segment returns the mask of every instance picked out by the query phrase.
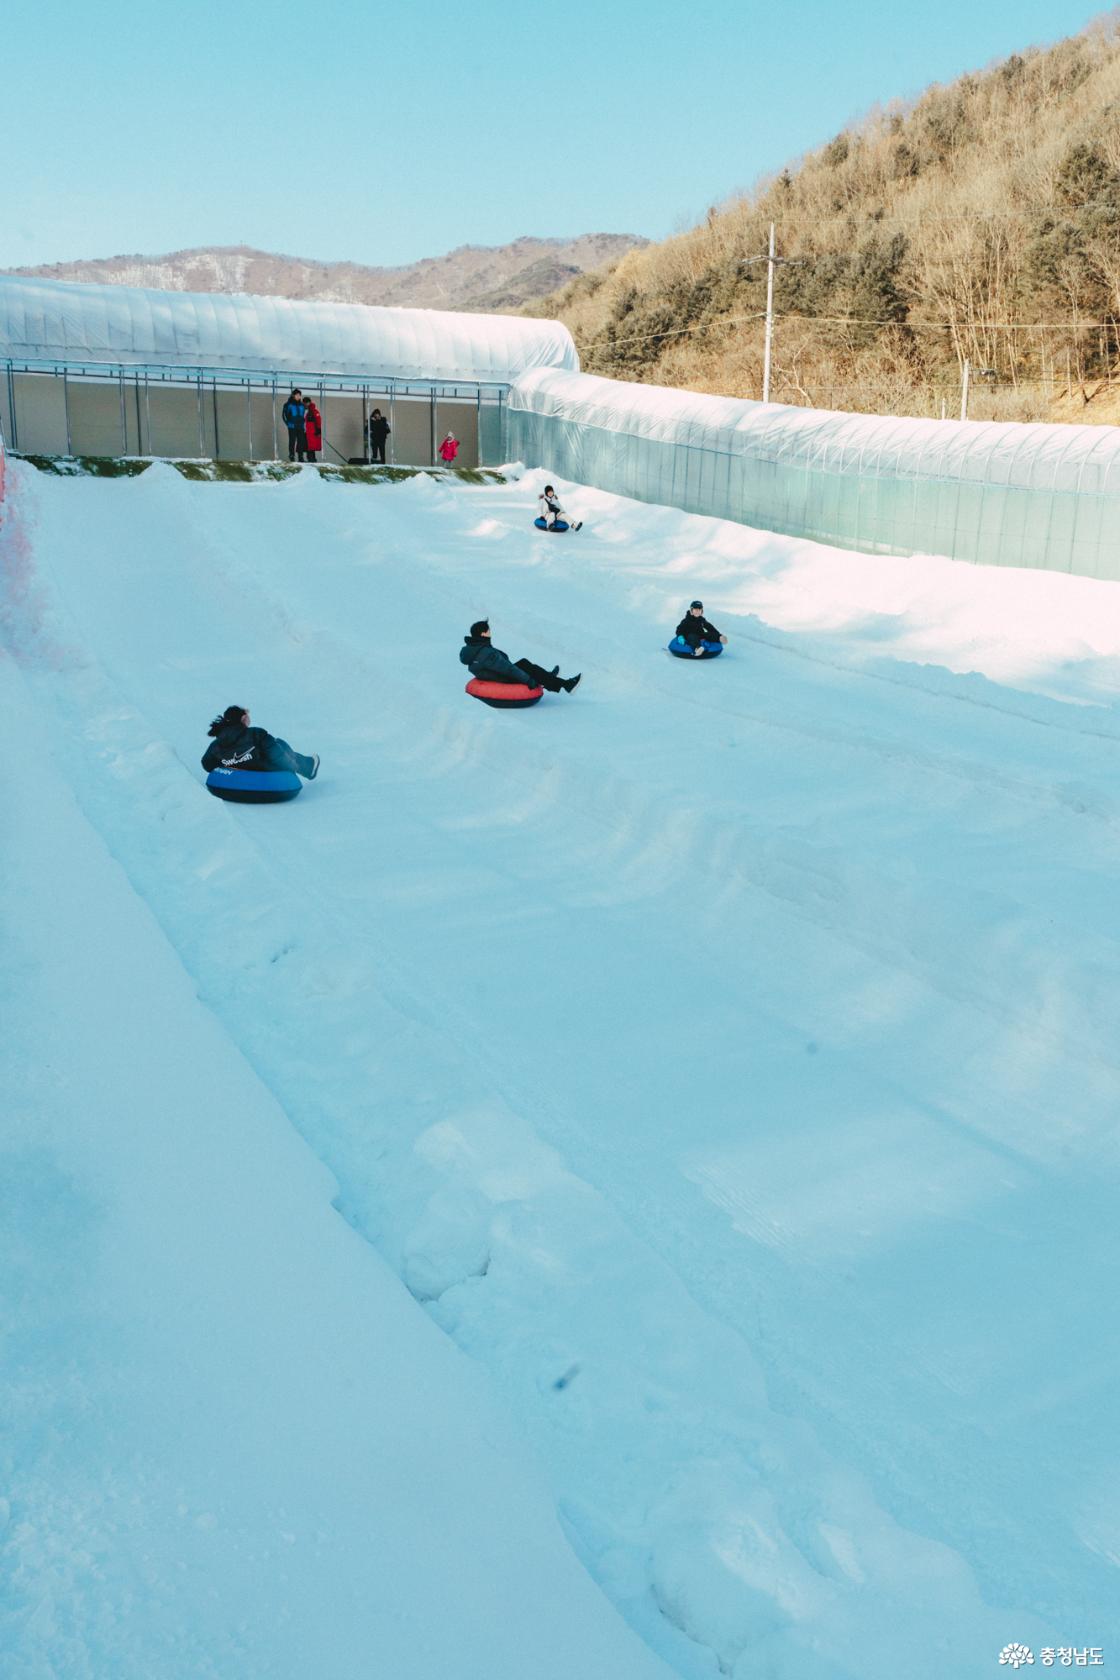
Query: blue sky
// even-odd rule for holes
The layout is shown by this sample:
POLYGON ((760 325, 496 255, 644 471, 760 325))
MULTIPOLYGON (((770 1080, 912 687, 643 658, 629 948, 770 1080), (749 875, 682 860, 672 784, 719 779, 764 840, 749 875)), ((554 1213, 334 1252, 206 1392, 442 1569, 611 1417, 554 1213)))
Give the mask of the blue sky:
POLYGON ((0 266, 240 242, 301 256, 397 265, 468 243, 496 245, 518 236, 621 230, 658 238, 700 219, 707 207, 824 141, 870 107, 1085 27, 1095 10, 1071 0, 954 0, 912 9, 887 0, 847 9, 808 0, 787 4, 637 4, 630 0, 525 0, 349 5, 281 0, 155 6, 120 0, 104 8, 58 0, 46 12, 10 8, 3 39, 5 181, 0 206, 0 266))

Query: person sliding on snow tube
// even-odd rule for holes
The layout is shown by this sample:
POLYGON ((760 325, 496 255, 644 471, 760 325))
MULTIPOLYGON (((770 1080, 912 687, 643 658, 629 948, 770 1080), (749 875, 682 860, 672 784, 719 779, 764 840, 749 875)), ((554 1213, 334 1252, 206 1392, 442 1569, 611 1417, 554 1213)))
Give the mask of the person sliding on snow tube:
POLYGON ((577 531, 582 528, 582 521, 570 523, 552 485, 548 485, 539 499, 539 514, 534 523, 537 528, 554 532, 577 531))
POLYGON ((693 600, 685 616, 678 625, 673 639, 669 645, 669 651, 679 657, 690 657, 701 658, 718 656, 726 645, 728 638, 720 633, 703 615, 703 605, 701 601, 693 600))
POLYGON ((533 704, 541 698, 541 690, 572 692, 581 680, 581 673, 566 679, 558 677, 558 666, 548 671, 524 657, 514 662, 502 651, 492 646, 489 622, 485 620, 473 623, 459 653, 460 662, 470 670, 472 680, 466 691, 490 704, 511 706, 533 704))
POLYGON ((207 786, 216 796, 242 802, 276 802, 292 798, 300 791, 299 776, 311 781, 317 776, 320 762, 318 753, 308 756, 294 752, 286 741, 274 737, 261 727, 251 727, 250 713, 243 706, 231 705, 210 723, 208 734, 214 738, 201 759, 203 768, 209 772, 207 786))

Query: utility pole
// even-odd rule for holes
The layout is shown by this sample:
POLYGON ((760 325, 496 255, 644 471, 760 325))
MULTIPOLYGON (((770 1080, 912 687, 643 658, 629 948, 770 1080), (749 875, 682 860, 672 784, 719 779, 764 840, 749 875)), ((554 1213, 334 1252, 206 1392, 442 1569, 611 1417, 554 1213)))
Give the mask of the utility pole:
POLYGON ((762 401, 767 404, 770 399, 771 358, 773 326, 773 296, 775 261, 775 224, 771 222, 769 232, 769 241, 766 314, 763 388, 762 401))
POLYGON ((962 421, 967 419, 970 367, 970 361, 966 358, 963 364, 962 378, 961 409, 960 417, 962 421))
MULTIPOLYGON (((763 386, 762 401, 768 403, 770 391, 774 311, 773 304, 774 279, 775 269, 779 262, 796 266, 804 263, 808 259, 800 258, 778 258, 775 253, 776 233, 775 224, 771 222, 769 232, 769 248, 767 256, 755 256, 739 259, 737 266, 744 269, 764 261, 768 264, 767 287, 767 301, 765 315, 765 341, 763 386)), ((758 316, 751 316, 752 321, 758 316)))

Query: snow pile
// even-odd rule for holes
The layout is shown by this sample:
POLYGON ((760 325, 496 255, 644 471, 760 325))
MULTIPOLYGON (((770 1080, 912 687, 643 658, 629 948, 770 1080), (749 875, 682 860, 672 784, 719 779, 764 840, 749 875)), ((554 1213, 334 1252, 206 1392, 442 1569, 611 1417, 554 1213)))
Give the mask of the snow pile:
POLYGON ((327 489, 310 473, 287 485, 195 486, 158 467, 132 482, 51 481, 17 465, 3 551, 18 584, 5 601, 5 639, 20 663, 23 742, 53 844, 9 878, 33 1047, 18 1152, 48 1136, 24 1244, 38 1290, 25 1308, 29 1379, 68 1404, 62 1366, 109 1392, 120 1421, 78 1430, 71 1467, 55 1462, 25 1411, 8 1471, 40 1548, 18 1554, 24 1583, 0 1608, 31 1652, 36 1601, 60 1606, 50 1558, 78 1550, 53 1489, 98 1483, 122 1456, 141 1529, 97 1528, 101 1581, 64 1630, 75 1652, 160 1651, 162 1675, 222 1672, 241 1556, 272 1560, 252 1592, 241 1672, 285 1673, 258 1624, 285 1603, 304 1652, 370 1648, 392 1599, 403 1627, 385 1672, 474 1673, 417 1637, 420 1603, 441 1600, 434 1640, 478 1611, 470 1662, 499 1677, 518 1638, 539 1674, 553 1612, 588 1648, 554 1647, 557 1674, 656 1672, 552 1548, 538 1493, 484 1391, 384 1278, 377 1249, 429 1317, 488 1372, 543 1470, 573 1549, 658 1657, 688 1679, 891 1680, 992 1672, 1004 1643, 1108 1645, 1119 1552, 1114 1473, 1117 915, 1114 892, 1120 623, 1107 585, 853 556, 562 486, 588 526, 563 540, 531 530, 539 473, 510 486, 327 489), (237 809, 205 798, 197 763, 209 715, 231 701, 324 761, 320 779, 291 808, 237 809), (467 623, 486 612, 506 650, 585 672, 580 690, 521 716, 468 702, 455 652, 467 623), (396 1542, 369 1437, 386 1431, 410 1520, 384 1601, 355 1586, 396 1542), (671 660, 661 649, 694 593, 732 645, 707 671, 671 660), (92 1309, 119 1321, 129 1357, 54 1316, 84 1276, 92 1309), (171 1462, 208 1537, 180 1553, 161 1484, 171 1462), (177 1653, 179 1563, 209 1610, 177 1653), (551 1607, 500 1552, 507 1526, 510 1555, 560 1571, 551 1607), (428 1584, 407 1567, 432 1521, 449 1541, 428 1584), (57 1019, 78 1022, 71 1067, 41 1072, 57 1019), (153 1556, 155 1590, 128 1614, 124 1600, 138 1557, 153 1556), (113 1098, 129 1060, 114 1034, 143 1045, 134 1098, 113 1098), (120 993, 93 1000, 109 946, 120 993), (61 934, 76 918, 87 954, 74 965, 61 934), (69 883, 45 920, 35 905, 55 877, 69 883), (475 1526, 483 1571, 454 1549, 475 1526), (282 1499, 266 1492, 293 1441, 282 1499), (99 1261, 93 1223, 122 1257, 99 1261), (417 1438, 437 1441, 429 1484, 417 1438))

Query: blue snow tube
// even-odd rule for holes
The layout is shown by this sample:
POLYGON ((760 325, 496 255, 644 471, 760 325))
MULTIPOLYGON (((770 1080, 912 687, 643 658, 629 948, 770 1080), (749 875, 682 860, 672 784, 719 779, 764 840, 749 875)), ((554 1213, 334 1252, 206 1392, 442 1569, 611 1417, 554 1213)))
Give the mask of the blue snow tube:
POLYGON ((534 520, 535 527, 540 530, 561 533, 569 530, 569 524, 562 520, 557 520, 550 524, 542 517, 539 517, 534 520))
MULTIPOLYGON (((681 636, 675 636, 668 645, 668 651, 675 656, 681 658, 695 658, 696 656, 688 643, 681 636)), ((724 651, 724 645, 719 642, 703 641, 700 645, 705 651, 705 658, 717 656, 724 651)))
POLYGON ((300 778, 292 771, 258 771, 218 768, 208 774, 206 784, 209 791, 218 798, 234 802, 251 803, 268 803, 289 801, 301 792, 300 778))

